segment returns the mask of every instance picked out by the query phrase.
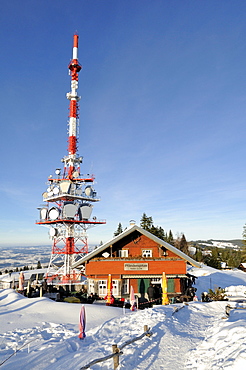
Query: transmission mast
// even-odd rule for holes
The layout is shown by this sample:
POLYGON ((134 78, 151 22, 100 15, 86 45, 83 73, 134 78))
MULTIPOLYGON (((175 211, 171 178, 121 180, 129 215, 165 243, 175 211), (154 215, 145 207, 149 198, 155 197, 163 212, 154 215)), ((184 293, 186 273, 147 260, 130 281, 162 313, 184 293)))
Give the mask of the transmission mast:
POLYGON ((95 179, 93 175, 81 175, 80 166, 82 162, 82 157, 79 157, 77 152, 78 146, 79 108, 79 103, 80 98, 77 93, 78 87, 78 74, 82 68, 78 61, 78 34, 73 35, 73 46, 72 59, 68 66, 71 78, 71 92, 67 93, 67 98, 69 102, 68 143, 68 153, 61 160, 64 165, 63 169, 57 168, 54 175, 49 176, 47 184, 47 190, 42 194, 45 205, 38 208, 40 212, 40 219, 35 223, 48 227, 50 237, 53 241, 52 251, 49 265, 47 273, 47 280, 48 284, 55 281, 61 284, 73 284, 80 281, 80 273, 71 267, 74 262, 88 252, 87 229, 98 224, 105 224, 106 220, 99 220, 95 217, 91 218, 94 203, 100 200, 94 188, 94 181, 95 179))

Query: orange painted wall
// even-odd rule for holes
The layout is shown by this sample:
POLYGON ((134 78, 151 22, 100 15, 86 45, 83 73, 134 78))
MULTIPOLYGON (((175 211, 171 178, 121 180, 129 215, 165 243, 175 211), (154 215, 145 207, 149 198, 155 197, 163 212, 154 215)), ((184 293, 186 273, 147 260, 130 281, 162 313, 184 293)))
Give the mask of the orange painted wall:
POLYGON ((181 292, 181 290, 180 279, 176 278, 177 279, 174 279, 175 288, 175 292, 181 292))
POLYGON ((132 286, 134 291, 134 293, 138 293, 138 280, 136 279, 129 279, 129 290, 131 285, 132 286))
POLYGON ((85 266, 85 274, 89 277, 93 275, 94 276, 113 274, 114 275, 122 274, 126 275, 141 274, 141 275, 148 274, 162 274, 163 271, 167 274, 186 274, 186 262, 183 260, 146 260, 140 260, 136 261, 126 260, 110 260, 99 260, 95 261, 91 260, 85 266), (148 270, 124 270, 124 263, 135 263, 133 264, 142 263, 148 263, 148 270))

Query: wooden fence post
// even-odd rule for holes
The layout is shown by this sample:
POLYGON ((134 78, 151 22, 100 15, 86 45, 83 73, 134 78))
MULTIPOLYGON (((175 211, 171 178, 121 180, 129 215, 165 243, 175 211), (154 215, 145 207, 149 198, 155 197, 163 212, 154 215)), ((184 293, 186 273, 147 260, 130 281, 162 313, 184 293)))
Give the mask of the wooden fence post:
POLYGON ((148 325, 144 325, 144 333, 147 332, 146 336, 149 337, 153 334, 149 332, 149 328, 148 325))
POLYGON ((230 314, 230 310, 231 308, 229 304, 225 307, 225 310, 226 314, 229 318, 230 314))
MULTIPOLYGON (((113 358, 114 370, 116 370, 118 368, 119 364, 119 355, 115 355, 113 358)), ((119 347, 118 349, 117 344, 113 344, 112 347, 113 353, 119 353, 119 347)))

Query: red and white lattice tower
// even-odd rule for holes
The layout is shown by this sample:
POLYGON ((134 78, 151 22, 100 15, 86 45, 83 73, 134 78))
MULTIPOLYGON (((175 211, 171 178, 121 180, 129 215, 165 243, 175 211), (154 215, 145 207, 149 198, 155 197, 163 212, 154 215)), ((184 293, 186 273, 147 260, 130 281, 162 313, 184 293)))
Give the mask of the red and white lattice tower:
POLYGON ((72 284, 80 281, 80 273, 73 268, 74 262, 88 252, 87 229, 98 224, 104 224, 105 220, 99 220, 95 217, 91 218, 93 203, 99 201, 93 186, 94 182, 94 175, 82 175, 80 171, 80 165, 83 159, 77 155, 78 140, 79 110, 78 103, 80 99, 77 93, 78 87, 78 74, 82 68, 78 61, 78 35, 75 34, 73 38, 73 52, 72 59, 68 67, 70 71, 71 79, 71 92, 67 93, 67 98, 70 102, 69 107, 68 136, 68 155, 61 159, 64 164, 64 170, 56 169, 55 176, 50 175, 48 179, 48 188, 43 194, 43 201, 47 203, 39 208, 40 212, 40 220, 35 223, 44 225, 49 227, 49 234, 53 242, 51 257, 47 274, 47 283, 51 283, 54 279, 61 284, 72 284))

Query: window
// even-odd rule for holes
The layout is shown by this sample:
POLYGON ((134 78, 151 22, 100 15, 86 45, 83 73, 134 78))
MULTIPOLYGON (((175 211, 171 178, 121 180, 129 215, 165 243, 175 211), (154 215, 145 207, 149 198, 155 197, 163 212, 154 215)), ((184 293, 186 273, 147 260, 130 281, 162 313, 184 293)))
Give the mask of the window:
MULTIPOLYGON (((107 294, 107 289, 108 281, 106 280, 101 280, 99 281, 98 282, 98 288, 99 296, 106 296, 107 294)), ((112 293, 114 296, 118 296, 119 294, 119 281, 117 280, 112 280, 112 293)))
POLYGON ((163 256, 168 256, 168 250, 164 247, 162 247, 163 252, 163 256))
POLYGON ((124 250, 119 250, 119 257, 124 258, 128 257, 128 250, 126 249, 124 250))
POLYGON ((89 293, 93 293, 94 295, 95 291, 95 287, 94 280, 90 279, 88 279, 88 281, 89 293))
POLYGON ((123 279, 122 282, 122 294, 129 294, 129 279, 123 279))
POLYGON ((152 256, 152 250, 142 250, 142 257, 149 258, 153 257, 152 256))
POLYGON ((107 292, 107 280, 101 280, 98 282, 98 286, 99 296, 106 296, 107 292))
POLYGON ((113 296, 118 296, 119 294, 119 281, 117 280, 112 280, 112 289, 113 287, 112 292, 113 296))

